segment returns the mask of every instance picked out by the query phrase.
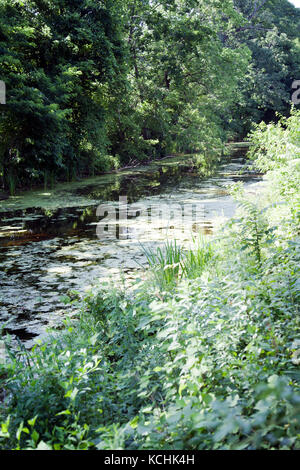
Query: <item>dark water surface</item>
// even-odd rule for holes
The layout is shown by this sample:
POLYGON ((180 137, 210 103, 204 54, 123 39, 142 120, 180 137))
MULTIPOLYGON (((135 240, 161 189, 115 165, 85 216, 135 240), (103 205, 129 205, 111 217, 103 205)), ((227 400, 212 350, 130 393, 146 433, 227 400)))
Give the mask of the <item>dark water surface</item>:
POLYGON ((141 245, 154 246, 169 238, 185 243, 199 230, 206 234, 212 234, 217 225, 234 214, 236 205, 228 193, 228 186, 236 181, 243 181, 250 191, 261 178, 245 171, 245 159, 240 155, 225 158, 216 175, 206 179, 201 178, 196 169, 191 169, 189 161, 168 159, 144 168, 107 175, 75 183, 59 185, 54 191, 38 191, 28 192, 0 203, 0 323, 6 332, 18 337, 29 348, 36 337, 44 334, 47 326, 57 325, 72 308, 64 304, 63 297, 75 291, 83 293, 94 284, 100 284, 123 273, 128 277, 146 262, 141 245), (114 230, 99 238, 96 231, 100 218, 96 215, 97 206, 104 203, 114 208, 117 220, 112 224, 114 230), (128 221, 118 220, 124 207, 128 214, 128 221), (118 204, 120 196, 127 197, 128 207, 118 204), (201 209, 196 218, 190 207, 201 209), (170 219, 166 220, 165 212, 157 212, 162 206, 167 212, 170 219), (182 217, 181 207, 185 207, 186 218, 182 217))

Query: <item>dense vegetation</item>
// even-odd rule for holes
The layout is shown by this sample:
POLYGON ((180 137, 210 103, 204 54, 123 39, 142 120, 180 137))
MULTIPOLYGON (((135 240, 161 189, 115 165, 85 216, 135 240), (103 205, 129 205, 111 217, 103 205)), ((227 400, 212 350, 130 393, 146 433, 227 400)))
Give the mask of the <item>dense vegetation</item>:
POLYGON ((300 12, 286 0, 254 1, 216 0, 0 0, 0 79, 5 81, 7 88, 7 105, 1 106, 0 123, 0 175, 2 188, 13 194, 17 188, 42 184, 48 186, 59 180, 70 180, 175 152, 198 151, 209 161, 219 154, 223 143, 230 139, 242 138, 250 129, 251 123, 274 119, 276 111, 288 115, 292 81, 300 75, 299 50, 299 26, 300 12))
POLYGON ((92 293, 84 300, 79 319, 68 322, 65 331, 55 334, 45 343, 35 346, 32 352, 10 350, 10 359, 1 372, 2 392, 0 448, 101 449, 300 449, 300 379, 299 268, 300 170, 299 159, 300 143, 299 126, 300 112, 292 111, 291 118, 281 118, 278 124, 261 124, 252 132, 250 156, 258 169, 266 172, 264 190, 258 202, 252 195, 244 195, 242 185, 235 185, 232 190, 240 205, 238 213, 211 242, 200 239, 192 250, 186 251, 169 240, 164 250, 148 253, 150 268, 146 284, 143 280, 130 290, 114 285, 92 293))

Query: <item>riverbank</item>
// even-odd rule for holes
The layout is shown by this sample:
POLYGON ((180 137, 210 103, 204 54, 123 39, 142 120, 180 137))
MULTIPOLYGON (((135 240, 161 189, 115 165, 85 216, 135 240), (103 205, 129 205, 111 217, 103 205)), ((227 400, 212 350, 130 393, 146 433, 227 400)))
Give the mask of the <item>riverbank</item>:
POLYGON ((210 241, 200 237, 190 249, 184 249, 170 240, 164 248, 146 250, 150 268, 147 272, 147 282, 140 279, 130 291, 115 280, 87 295, 82 305, 80 319, 68 321, 64 331, 54 334, 47 342, 36 346, 31 353, 11 351, 11 358, 2 370, 2 386, 8 396, 1 409, 2 423, 1 448, 92 449, 160 449, 211 450, 299 449, 300 408, 299 371, 299 350, 300 340, 299 317, 300 292, 299 287, 299 185, 300 170, 294 131, 293 121, 287 124, 285 158, 280 147, 280 163, 275 154, 258 151, 266 134, 256 134, 258 167, 273 166, 266 173, 264 191, 258 201, 254 194, 244 195, 241 182, 230 189, 240 207, 233 218, 210 241))
MULTIPOLYGON (((23 208, 35 207, 54 208, 48 203, 49 196, 54 195, 58 192, 63 191, 68 191, 70 188, 87 186, 107 177, 116 175, 120 176, 129 175, 132 171, 134 175, 136 171, 141 172, 147 171, 149 168, 166 164, 188 166, 192 169, 196 167, 200 173, 203 166, 203 176, 209 176, 213 170, 214 164, 210 170, 206 161, 195 154, 174 154, 155 160, 151 159, 147 161, 138 161, 120 168, 101 173, 93 177, 80 178, 75 181, 67 182, 58 182, 52 187, 45 188, 41 185, 29 188, 19 188, 16 194, 12 195, 6 192, 0 192, 0 213, 9 210, 15 210, 23 208), (23 204, 17 204, 23 200, 23 204), (32 207, 30 204, 34 204, 32 207), (36 204, 40 204, 38 207, 36 204)), ((249 147, 251 142, 230 142, 225 145, 228 153, 232 155, 235 152, 245 152, 249 147)), ((77 204, 82 201, 76 201, 77 204)))

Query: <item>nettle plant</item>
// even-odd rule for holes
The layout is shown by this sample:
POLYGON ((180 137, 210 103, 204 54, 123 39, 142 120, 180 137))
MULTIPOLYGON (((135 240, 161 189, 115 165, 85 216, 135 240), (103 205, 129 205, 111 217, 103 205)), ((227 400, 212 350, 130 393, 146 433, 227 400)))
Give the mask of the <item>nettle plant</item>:
POLYGON ((245 194, 242 184, 238 183, 230 187, 231 194, 238 203, 239 211, 238 209, 237 217, 233 218, 228 224, 230 228, 230 234, 236 238, 241 251, 245 251, 252 255, 258 268, 262 268, 262 263, 263 255, 262 251, 263 247, 266 243, 272 243, 274 237, 273 233, 276 227, 270 227, 265 213, 266 209, 260 207, 258 203, 251 200, 245 194))

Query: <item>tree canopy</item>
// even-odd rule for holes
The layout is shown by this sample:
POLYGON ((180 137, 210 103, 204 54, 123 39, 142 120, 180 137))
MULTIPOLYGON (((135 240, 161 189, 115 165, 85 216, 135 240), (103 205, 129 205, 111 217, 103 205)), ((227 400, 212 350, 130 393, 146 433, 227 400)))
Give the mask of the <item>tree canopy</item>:
POLYGON ((171 152, 199 152, 209 160, 220 153, 225 140, 243 137, 250 130, 252 122, 274 119, 276 110, 286 115, 290 107, 291 83, 300 73, 299 46, 299 12, 288 1, 192 0, 106 0, 0 0, 0 77, 7 85, 7 105, 1 106, 0 125, 0 171, 3 186, 13 192, 16 186, 51 184, 56 180, 65 180, 99 173, 122 165, 163 156, 171 152))

